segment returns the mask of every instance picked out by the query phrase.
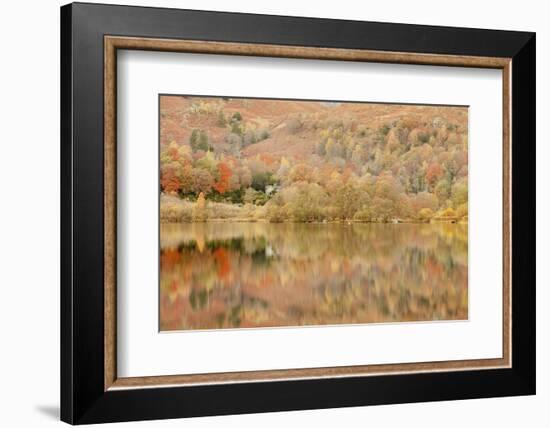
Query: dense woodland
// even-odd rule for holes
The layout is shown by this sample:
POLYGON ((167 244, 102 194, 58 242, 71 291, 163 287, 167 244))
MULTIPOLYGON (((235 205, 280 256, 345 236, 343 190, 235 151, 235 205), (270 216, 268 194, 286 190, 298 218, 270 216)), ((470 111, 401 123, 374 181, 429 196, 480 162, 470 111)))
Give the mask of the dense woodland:
POLYGON ((165 222, 201 221, 223 219, 311 222, 344 220, 366 222, 453 220, 466 220, 468 213, 468 169, 467 108, 384 104, 307 102, 297 101, 162 96, 160 107, 160 168, 161 220, 165 222))

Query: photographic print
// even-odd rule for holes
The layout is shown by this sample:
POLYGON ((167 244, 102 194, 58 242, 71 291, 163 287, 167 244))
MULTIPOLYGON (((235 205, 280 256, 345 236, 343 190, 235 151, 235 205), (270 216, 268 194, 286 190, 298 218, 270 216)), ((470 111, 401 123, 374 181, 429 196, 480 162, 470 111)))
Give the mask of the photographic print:
POLYGON ((160 236, 159 295, 161 331, 302 326, 424 321, 463 320, 468 319, 468 107, 458 106, 169 95, 159 95, 159 200, 160 236))

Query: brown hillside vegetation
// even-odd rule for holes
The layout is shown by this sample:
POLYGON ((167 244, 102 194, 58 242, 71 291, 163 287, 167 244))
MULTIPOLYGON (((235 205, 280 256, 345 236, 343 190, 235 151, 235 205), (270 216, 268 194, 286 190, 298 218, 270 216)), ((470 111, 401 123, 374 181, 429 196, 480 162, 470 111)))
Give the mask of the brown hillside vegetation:
POLYGON ((303 101, 258 99, 236 99, 212 97, 161 96, 160 105, 161 201, 161 217, 163 221, 202 221, 225 218, 264 219, 271 221, 328 221, 343 220, 370 221, 450 219, 467 218, 468 128, 468 109, 463 107, 303 101), (198 208, 196 200, 202 192, 204 200, 198 208))

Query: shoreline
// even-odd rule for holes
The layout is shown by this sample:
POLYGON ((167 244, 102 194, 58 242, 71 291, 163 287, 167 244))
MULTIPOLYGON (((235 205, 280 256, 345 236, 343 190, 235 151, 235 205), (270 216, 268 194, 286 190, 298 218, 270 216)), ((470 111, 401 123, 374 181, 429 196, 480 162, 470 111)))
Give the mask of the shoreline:
POLYGON ((290 220, 275 222, 270 221, 266 219, 242 218, 213 218, 202 221, 165 221, 161 220, 159 224, 193 224, 216 223, 252 223, 275 224, 315 224, 319 225, 336 224, 346 225, 353 224, 383 224, 387 225, 396 224, 458 224, 467 225, 469 221, 461 219, 434 219, 427 221, 420 221, 411 219, 407 219, 384 222, 382 221, 363 221, 351 219, 349 220, 312 221, 307 222, 301 221, 294 221, 290 220))

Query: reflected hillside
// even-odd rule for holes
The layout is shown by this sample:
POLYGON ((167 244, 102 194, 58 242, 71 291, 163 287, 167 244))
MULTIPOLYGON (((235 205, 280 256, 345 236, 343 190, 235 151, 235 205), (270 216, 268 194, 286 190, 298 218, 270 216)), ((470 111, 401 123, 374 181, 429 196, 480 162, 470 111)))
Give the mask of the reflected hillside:
POLYGON ((161 224, 160 295, 160 330, 209 329, 387 322, 467 319, 468 287, 468 245, 467 224, 372 224, 226 223, 195 223, 161 224))

